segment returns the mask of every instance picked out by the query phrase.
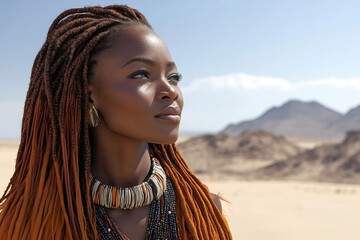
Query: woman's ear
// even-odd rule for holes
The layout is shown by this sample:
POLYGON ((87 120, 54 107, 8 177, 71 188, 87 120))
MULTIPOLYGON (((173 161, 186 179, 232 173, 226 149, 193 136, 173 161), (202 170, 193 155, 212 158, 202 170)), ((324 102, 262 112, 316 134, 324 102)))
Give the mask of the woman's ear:
POLYGON ((90 103, 96 106, 97 104, 96 105, 95 94, 95 89, 93 85, 89 84, 88 88, 88 92, 89 100, 88 98, 89 103, 90 103))
POLYGON ((95 88, 91 85, 89 85, 88 90, 89 111, 90 121, 90 126, 93 127, 93 128, 98 126, 101 120, 100 114, 96 100, 96 95, 94 89, 95 88))

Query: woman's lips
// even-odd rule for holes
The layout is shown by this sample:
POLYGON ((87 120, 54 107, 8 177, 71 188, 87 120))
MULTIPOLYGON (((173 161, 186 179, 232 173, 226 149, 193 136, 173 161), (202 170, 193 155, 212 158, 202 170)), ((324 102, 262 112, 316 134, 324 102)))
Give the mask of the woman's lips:
POLYGON ((179 123, 181 118, 180 115, 177 115, 170 114, 166 115, 160 115, 156 116, 156 118, 166 121, 177 123, 179 123))
POLYGON ((156 118, 173 123, 179 123, 181 118, 181 111, 179 107, 177 106, 170 106, 164 109, 157 115, 154 117, 156 118))

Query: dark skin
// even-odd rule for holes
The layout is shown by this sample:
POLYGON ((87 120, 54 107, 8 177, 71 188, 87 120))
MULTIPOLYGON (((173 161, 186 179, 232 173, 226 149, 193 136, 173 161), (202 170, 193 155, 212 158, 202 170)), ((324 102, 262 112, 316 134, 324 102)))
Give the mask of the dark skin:
MULTIPOLYGON (((96 106, 101 116, 101 121, 97 127, 93 129, 94 142, 92 164, 92 174, 102 182, 108 185, 126 187, 134 186, 142 183, 148 172, 151 164, 148 142, 163 144, 172 144, 178 139, 179 121, 162 119, 156 116, 166 108, 171 106, 178 110, 179 117, 183 108, 183 99, 181 91, 178 85, 179 75, 175 64, 165 44, 154 31, 145 26, 137 24, 131 24, 120 27, 109 41, 111 46, 92 57, 96 60, 89 86, 90 106, 96 106)), ((124 234, 130 239, 144 239, 149 215, 149 206, 131 210, 111 209, 105 209, 108 215, 120 230, 124 234)), ((220 201, 215 197, 215 202, 219 206, 220 201)))

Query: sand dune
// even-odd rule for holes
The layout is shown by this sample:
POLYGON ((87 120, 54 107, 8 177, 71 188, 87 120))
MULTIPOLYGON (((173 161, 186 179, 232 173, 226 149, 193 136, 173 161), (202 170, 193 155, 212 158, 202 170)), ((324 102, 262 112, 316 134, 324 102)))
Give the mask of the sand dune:
MULTIPOLYGON (((236 180, 222 181, 212 181, 210 177, 202 176, 203 181, 206 182, 212 192, 219 193, 231 203, 223 203, 224 213, 227 217, 235 239, 246 240, 342 240, 355 240, 359 238, 360 234, 360 185, 338 184, 310 183, 267 181, 240 181, 236 180)), ((9 141, 0 143, 0 192, 3 192, 13 172, 18 143, 9 141)))

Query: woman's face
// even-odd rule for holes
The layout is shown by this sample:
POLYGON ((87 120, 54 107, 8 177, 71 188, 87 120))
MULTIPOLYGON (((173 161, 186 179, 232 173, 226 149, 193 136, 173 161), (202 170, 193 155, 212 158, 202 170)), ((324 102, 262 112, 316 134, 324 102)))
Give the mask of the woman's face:
POLYGON ((97 107, 102 117, 102 121, 97 128, 100 130, 105 128, 113 133, 125 136, 133 139, 162 144, 171 144, 177 140, 181 113, 183 106, 183 99, 181 91, 178 85, 179 74, 165 43, 148 27, 135 24, 122 26, 109 40, 111 46, 92 57, 96 60, 89 86, 90 102, 97 107))

